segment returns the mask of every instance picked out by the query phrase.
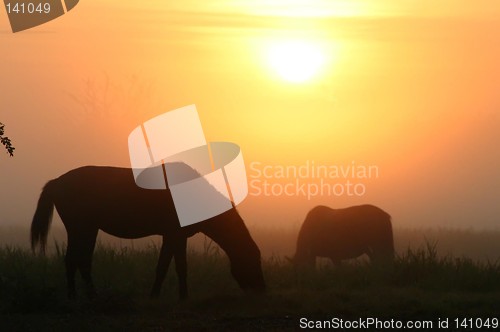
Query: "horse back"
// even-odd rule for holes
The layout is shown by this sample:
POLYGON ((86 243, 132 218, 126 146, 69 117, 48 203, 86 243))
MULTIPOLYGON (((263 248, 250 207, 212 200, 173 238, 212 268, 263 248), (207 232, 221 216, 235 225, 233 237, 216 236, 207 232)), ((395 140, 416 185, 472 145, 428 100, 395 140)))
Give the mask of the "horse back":
POLYGON ((132 170, 127 168, 92 166, 86 166, 69 171, 53 181, 51 192, 55 206, 65 226, 74 227, 84 224, 88 227, 94 227, 116 236, 128 238, 135 238, 157 234, 162 234, 181 230, 169 190, 154 190, 142 189, 135 184, 132 170))

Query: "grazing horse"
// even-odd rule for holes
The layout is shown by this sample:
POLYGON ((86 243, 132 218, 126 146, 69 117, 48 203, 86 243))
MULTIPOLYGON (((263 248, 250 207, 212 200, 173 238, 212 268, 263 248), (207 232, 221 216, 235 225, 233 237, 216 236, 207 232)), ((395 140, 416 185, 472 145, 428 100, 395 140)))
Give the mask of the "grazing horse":
MULTIPOLYGON (((98 230, 118 237, 132 239, 153 235, 162 235, 163 241, 156 270, 156 276, 151 293, 152 297, 158 297, 172 257, 174 257, 179 284, 180 299, 187 298, 187 271, 186 252, 187 238, 201 231, 220 246, 229 257, 232 275, 243 290, 264 291, 265 285, 261 265, 261 257, 259 249, 250 234, 238 212, 234 207, 228 211, 204 221, 184 227, 180 227, 173 200, 169 190, 152 190, 139 188, 134 181, 132 169, 109 167, 87 166, 72 170, 61 176, 48 182, 43 188, 31 226, 31 243, 33 251, 39 246, 44 253, 54 205, 67 231, 67 248, 65 260, 68 294, 70 298, 76 297, 75 274, 78 269, 91 295, 94 291, 91 275, 91 263, 98 230)), ((171 163, 166 166, 185 166, 192 172, 197 172, 183 163, 171 163)))
POLYGON ((335 265, 339 265, 341 260, 355 258, 363 254, 367 254, 371 260, 388 260, 392 259, 394 252, 393 235, 390 215, 378 207, 371 205, 362 205, 339 209, 334 209, 324 206, 316 206, 308 213, 299 233, 296 253, 293 260, 296 264, 314 266, 316 256, 330 258, 335 265))

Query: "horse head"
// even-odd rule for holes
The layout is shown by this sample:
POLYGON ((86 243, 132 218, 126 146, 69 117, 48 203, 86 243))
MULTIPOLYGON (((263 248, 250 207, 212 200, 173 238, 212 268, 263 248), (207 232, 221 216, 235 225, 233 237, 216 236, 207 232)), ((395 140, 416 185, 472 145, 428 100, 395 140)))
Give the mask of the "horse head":
POLYGON ((262 292, 266 288, 261 265, 261 254, 258 247, 252 238, 249 232, 237 210, 234 208, 220 215, 200 223, 201 231, 216 242, 226 253, 230 259, 231 269, 231 273, 241 288, 246 291, 253 291, 262 292))

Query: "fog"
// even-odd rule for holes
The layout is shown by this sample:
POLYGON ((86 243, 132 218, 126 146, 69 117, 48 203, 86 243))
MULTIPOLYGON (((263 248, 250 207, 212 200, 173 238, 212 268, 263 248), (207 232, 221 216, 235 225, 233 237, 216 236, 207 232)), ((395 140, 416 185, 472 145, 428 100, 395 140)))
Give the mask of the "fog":
POLYGON ((318 204, 339 207, 369 203, 378 205, 392 215, 396 227, 435 227, 497 229, 499 224, 500 106, 500 39, 498 22, 476 17, 449 18, 445 17, 353 18, 322 20, 311 28, 309 20, 299 20, 288 27, 265 17, 239 14, 232 19, 215 14, 142 10, 81 3, 70 13, 41 27, 17 34, 10 33, 5 13, 0 13, 0 119, 16 149, 13 159, 0 150, 0 224, 28 227, 44 182, 79 166, 88 165, 129 166, 127 139, 130 132, 142 122, 166 111, 190 104, 197 104, 207 140, 235 142, 241 146, 251 186, 248 197, 238 208, 249 226, 297 228, 311 208, 318 204), (301 85, 284 82, 273 76, 262 57, 265 47, 261 41, 300 33, 307 38, 312 34, 336 51, 319 77, 301 85), (316 194, 310 197, 294 190, 291 195, 280 191, 289 183, 319 184, 320 178, 256 174, 255 167, 298 167, 313 162, 317 165, 343 167, 353 165, 378 167, 377 176, 367 178, 345 177, 323 179, 331 186, 348 181, 362 185, 364 194, 316 194), (268 195, 259 192, 265 179, 276 189, 268 195))

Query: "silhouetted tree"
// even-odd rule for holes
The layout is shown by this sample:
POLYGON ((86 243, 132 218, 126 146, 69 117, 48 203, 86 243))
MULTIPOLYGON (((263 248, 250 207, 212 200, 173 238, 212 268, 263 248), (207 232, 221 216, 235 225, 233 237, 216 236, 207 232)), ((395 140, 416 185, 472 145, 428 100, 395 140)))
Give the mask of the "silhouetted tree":
POLYGON ((10 156, 13 156, 15 148, 12 145, 11 141, 8 137, 4 137, 4 129, 5 125, 4 124, 0 122, 0 142, 6 149, 10 156))

